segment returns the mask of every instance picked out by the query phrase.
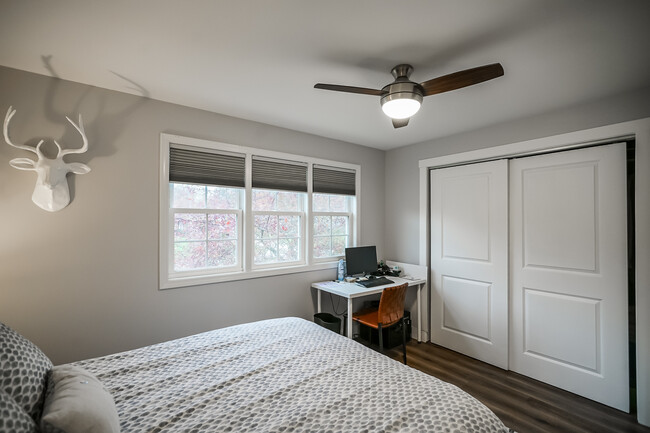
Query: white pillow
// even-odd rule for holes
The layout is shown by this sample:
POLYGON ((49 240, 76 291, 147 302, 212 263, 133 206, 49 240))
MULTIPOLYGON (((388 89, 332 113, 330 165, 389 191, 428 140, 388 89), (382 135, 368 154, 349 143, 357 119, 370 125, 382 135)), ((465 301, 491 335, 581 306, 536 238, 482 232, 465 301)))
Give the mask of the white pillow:
POLYGON ((72 365, 61 365, 52 367, 49 379, 40 425, 43 432, 86 433, 120 433, 118 414, 113 398, 100 381, 90 373, 80 367, 72 365))

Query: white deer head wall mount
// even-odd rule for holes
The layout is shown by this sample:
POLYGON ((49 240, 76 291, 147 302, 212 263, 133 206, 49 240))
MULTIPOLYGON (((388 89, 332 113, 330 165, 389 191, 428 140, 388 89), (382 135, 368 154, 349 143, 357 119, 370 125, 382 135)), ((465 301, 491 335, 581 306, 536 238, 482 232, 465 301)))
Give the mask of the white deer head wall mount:
POLYGON ((83 142, 82 148, 76 149, 62 149, 55 139, 54 143, 58 150, 56 158, 48 158, 42 153, 40 148, 44 141, 43 139, 34 147, 26 145, 18 145, 11 142, 8 131, 9 122, 17 111, 9 106, 4 122, 3 132, 6 142, 13 147, 35 153, 39 157, 37 161, 26 158, 15 158, 10 161, 11 166, 19 170, 36 171, 37 179, 32 197, 32 201, 42 209, 52 212, 58 211, 66 207, 70 202, 69 187, 67 181, 67 174, 71 172, 77 174, 84 174, 89 172, 90 168, 82 163, 67 163, 62 159, 66 154, 82 153, 87 152, 88 144, 84 129, 81 115, 79 115, 79 121, 76 125, 70 118, 65 117, 81 135, 83 142))

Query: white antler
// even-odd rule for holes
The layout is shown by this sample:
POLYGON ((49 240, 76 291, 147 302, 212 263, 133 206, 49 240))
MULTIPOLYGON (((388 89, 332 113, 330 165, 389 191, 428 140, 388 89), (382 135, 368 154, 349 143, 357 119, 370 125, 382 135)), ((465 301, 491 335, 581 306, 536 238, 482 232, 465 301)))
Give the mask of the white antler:
POLYGON ((66 116, 66 118, 80 134, 83 140, 83 144, 81 148, 77 149, 64 149, 62 150, 60 145, 55 141, 54 141, 57 146, 59 150, 57 157, 62 157, 69 154, 83 153, 87 151, 88 147, 88 141, 85 132, 84 128, 81 113, 79 116, 79 121, 78 125, 73 122, 70 118, 66 116))
POLYGON ((19 145, 12 143, 9 137, 8 128, 9 122, 16 112, 16 111, 11 105, 8 110, 4 121, 3 130, 4 137, 6 142, 11 146, 19 149, 26 150, 37 154, 41 159, 42 155, 40 147, 45 140, 40 140, 40 141, 35 148, 27 145, 19 145))

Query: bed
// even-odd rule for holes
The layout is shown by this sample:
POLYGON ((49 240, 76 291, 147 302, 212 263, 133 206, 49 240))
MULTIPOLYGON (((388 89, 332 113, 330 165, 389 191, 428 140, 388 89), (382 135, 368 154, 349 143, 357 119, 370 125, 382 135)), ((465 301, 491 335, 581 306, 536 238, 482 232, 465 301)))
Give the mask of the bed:
MULTIPOLYGON (((510 431, 488 408, 457 387, 403 365, 353 341, 300 318, 281 318, 228 327, 130 351, 53 367, 42 353, 40 375, 46 370, 39 396, 24 409, 36 424, 23 431, 72 432, 74 428, 42 421, 51 417, 53 404, 58 412, 66 412, 70 406, 80 405, 84 408, 71 416, 78 420, 84 417, 105 417, 109 411, 113 423, 102 430, 92 430, 87 423, 81 431, 110 431, 116 427, 124 433, 157 432, 506 432, 510 431), (71 387, 81 387, 83 393, 96 382, 95 394, 87 394, 74 401, 74 389, 62 385, 65 374, 72 374, 71 387), (61 402, 55 396, 67 389, 68 398, 61 402)), ((15 394, 15 389, 0 382, 0 411, 5 410, 7 397, 15 394)), ((2 353, 4 344, 0 351, 0 373, 12 370, 2 353)), ((3 325, 3 341, 11 330, 3 325)), ((13 395, 14 402, 26 400, 13 395)))

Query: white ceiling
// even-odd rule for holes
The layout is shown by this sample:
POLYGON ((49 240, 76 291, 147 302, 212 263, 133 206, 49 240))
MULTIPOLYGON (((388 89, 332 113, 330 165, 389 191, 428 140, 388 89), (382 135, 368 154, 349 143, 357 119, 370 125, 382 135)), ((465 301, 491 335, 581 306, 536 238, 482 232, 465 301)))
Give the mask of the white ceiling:
POLYGON ((650 85, 650 1, 544 0, 320 0, 239 0, 60 0, 56 1, 0 0, 0 65, 130 93, 382 149, 389 149, 598 99, 650 85), (425 98, 423 106, 407 127, 395 130, 381 110, 378 97, 317 90, 312 87, 317 82, 379 88, 391 82, 390 68, 400 63, 409 63, 416 68, 411 78, 418 83, 444 74, 500 61, 506 71, 503 77, 467 88, 425 98))

